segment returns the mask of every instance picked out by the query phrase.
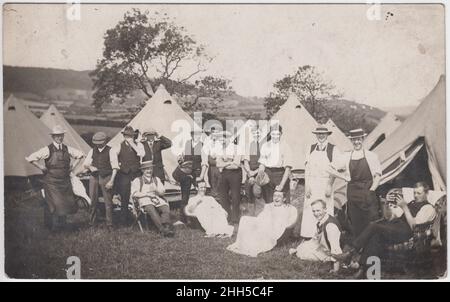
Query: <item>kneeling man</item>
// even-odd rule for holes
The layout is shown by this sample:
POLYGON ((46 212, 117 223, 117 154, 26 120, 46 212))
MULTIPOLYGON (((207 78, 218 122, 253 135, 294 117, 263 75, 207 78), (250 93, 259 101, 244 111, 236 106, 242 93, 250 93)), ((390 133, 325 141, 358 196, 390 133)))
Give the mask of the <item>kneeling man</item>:
POLYGON ((159 178, 153 175, 153 164, 151 161, 141 162, 142 176, 135 179, 131 185, 131 199, 139 204, 139 206, 145 213, 149 215, 151 219, 161 234, 165 237, 172 237, 174 233, 170 225, 170 209, 167 201, 163 198, 165 191, 164 186, 159 178))
POLYGON ((234 227, 228 224, 227 219, 228 214, 216 200, 211 196, 206 196, 206 186, 205 182, 198 182, 198 193, 195 197, 190 198, 188 204, 185 208, 185 213, 187 216, 196 217, 205 231, 206 233, 206 237, 212 237, 216 236, 225 237, 230 237, 233 233, 234 227))
POLYGON ((333 272, 337 272, 339 269, 339 262, 332 256, 342 254, 342 250, 340 245, 341 229, 339 223, 335 217, 328 214, 327 211, 327 203, 319 198, 311 203, 312 214, 317 219, 317 228, 315 236, 312 239, 303 241, 296 249, 290 249, 288 253, 292 254, 296 253, 297 257, 304 260, 320 261, 325 262, 333 262, 333 272))

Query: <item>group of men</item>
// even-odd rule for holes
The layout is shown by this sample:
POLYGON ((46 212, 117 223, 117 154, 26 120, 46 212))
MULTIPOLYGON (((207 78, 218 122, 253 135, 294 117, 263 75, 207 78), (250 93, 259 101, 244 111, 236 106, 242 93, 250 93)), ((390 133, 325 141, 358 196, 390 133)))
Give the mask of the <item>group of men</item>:
MULTIPOLYGON (((250 216, 258 216, 258 204, 262 208, 271 203, 279 191, 283 203, 290 204, 290 179, 295 155, 288 143, 282 139, 282 126, 274 124, 267 135, 262 140, 256 124, 251 129, 254 138, 242 154, 234 134, 212 128, 206 140, 202 130, 193 130, 183 152, 178 157, 178 165, 171 175, 167 175, 162 158, 162 151, 171 147, 172 142, 152 129, 145 130, 140 137, 136 130, 129 126, 122 131, 123 141, 119 146, 108 147, 106 133, 98 132, 92 138, 93 147, 86 156, 82 165, 84 171, 90 171, 89 194, 91 199, 90 222, 94 226, 98 219, 98 188, 100 187, 105 204, 107 228, 113 229, 113 194, 119 194, 121 203, 120 225, 129 225, 129 202, 136 202, 144 213, 148 214, 162 235, 170 237, 175 234, 170 219, 170 207, 164 196, 164 185, 168 177, 179 183, 181 191, 181 220, 186 224, 196 209, 208 235, 231 236, 235 227, 239 224, 241 213, 241 186, 244 185, 244 195, 252 206, 250 216), (192 185, 198 189, 198 196, 190 197, 192 185), (211 196, 205 199, 206 187, 210 187, 211 196)), ((382 174, 381 166, 376 154, 363 148, 362 142, 366 134, 362 129, 351 130, 349 137, 353 145, 353 151, 343 153, 327 139, 331 133, 325 126, 320 125, 313 131, 318 141, 308 147, 305 165, 305 197, 301 220, 300 234, 303 240, 297 248, 289 252, 303 259, 334 262, 334 271, 339 269, 340 262, 359 254, 359 262, 354 265, 358 270, 358 274, 362 274, 367 256, 381 253, 382 242, 399 242, 412 236, 412 230, 416 225, 428 223, 435 218, 434 208, 426 200, 428 185, 419 182, 415 189, 415 201, 408 203, 399 198, 396 206, 402 210, 402 214, 390 220, 380 220, 380 204, 376 193, 382 174), (345 221, 335 218, 334 184, 336 177, 347 181, 347 213, 345 221), (348 248, 343 251, 341 236, 344 229, 351 235, 348 248)), ((58 126, 51 133, 54 142, 30 155, 27 160, 43 171, 46 203, 45 222, 48 227, 64 223, 66 216, 77 211, 70 180, 71 175, 84 156, 81 152, 63 143, 65 130, 58 126), (45 161, 44 166, 39 163, 40 159, 45 161)), ((250 238, 246 235, 239 238, 250 238)))

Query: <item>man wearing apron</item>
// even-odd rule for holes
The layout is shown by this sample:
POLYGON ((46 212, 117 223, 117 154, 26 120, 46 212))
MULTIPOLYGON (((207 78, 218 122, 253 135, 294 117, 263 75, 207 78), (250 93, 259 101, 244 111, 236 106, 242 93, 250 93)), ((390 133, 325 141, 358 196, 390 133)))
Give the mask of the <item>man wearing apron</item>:
POLYGON ((271 203, 273 200, 273 195, 275 191, 282 191, 288 203, 290 202, 290 181, 289 177, 293 166, 292 159, 292 153, 287 143, 281 141, 282 129, 281 125, 275 125, 271 127, 270 134, 270 138, 266 143, 261 146, 258 173, 257 178, 264 178, 260 175, 265 172, 269 177, 270 181, 262 187, 263 196, 266 203, 271 203))
POLYGON ((46 204, 44 211, 44 225, 50 229, 64 226, 66 222, 66 216, 77 212, 78 206, 73 191, 70 177, 73 168, 77 166, 80 161, 84 156, 82 152, 63 144, 65 130, 60 126, 55 126, 50 134, 53 140, 53 143, 41 149, 27 157, 26 160, 41 170, 44 175, 43 182, 46 204), (45 160, 45 165, 38 164, 40 160, 45 160))
POLYGON ((306 156, 305 169, 305 199, 303 209, 301 228, 301 237, 306 238, 311 238, 315 235, 316 229, 316 219, 313 215, 311 207, 312 202, 319 199, 325 201, 328 215, 334 216, 334 205, 333 190, 334 176, 330 174, 330 165, 339 159, 340 152, 336 146, 328 142, 328 136, 333 132, 328 130, 325 126, 318 126, 313 132, 317 138, 317 143, 311 145, 306 156))
POLYGON ((376 220, 380 217, 379 212, 379 201, 375 191, 378 187, 382 173, 381 166, 377 155, 373 152, 364 149, 362 146, 363 139, 366 135, 362 129, 350 130, 350 136, 354 149, 346 154, 346 169, 350 175, 350 180, 347 187, 347 214, 351 224, 352 234, 354 238, 360 235, 370 222, 376 220))

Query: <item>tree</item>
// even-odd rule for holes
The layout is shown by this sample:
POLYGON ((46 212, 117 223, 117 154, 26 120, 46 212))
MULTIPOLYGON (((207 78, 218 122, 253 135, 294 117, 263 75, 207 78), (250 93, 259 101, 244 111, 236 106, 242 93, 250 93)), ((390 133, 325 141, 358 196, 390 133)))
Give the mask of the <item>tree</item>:
POLYGON ((339 95, 335 91, 335 87, 330 83, 325 81, 320 73, 319 73, 314 66, 307 65, 303 66, 300 66, 294 74, 286 76, 274 84, 275 91, 271 93, 266 97, 264 106, 265 106, 268 116, 270 117, 279 110, 280 106, 285 102, 291 93, 295 93, 300 100, 314 118, 321 118, 324 113, 324 102, 331 98, 337 98, 339 95))
POLYGON ((206 71, 205 65, 213 60, 207 56, 203 46, 198 44, 192 37, 187 34, 184 28, 176 25, 165 15, 161 17, 156 12, 155 15, 158 19, 151 17, 147 10, 143 14, 140 10, 134 9, 125 14, 123 19, 114 28, 107 30, 105 35, 103 57, 97 64, 96 68, 90 75, 94 83, 93 105, 100 110, 102 105, 115 99, 124 101, 131 92, 138 89, 144 92, 147 97, 151 97, 154 88, 154 84, 158 79, 163 81, 172 80, 177 83, 185 83, 197 74, 206 71))

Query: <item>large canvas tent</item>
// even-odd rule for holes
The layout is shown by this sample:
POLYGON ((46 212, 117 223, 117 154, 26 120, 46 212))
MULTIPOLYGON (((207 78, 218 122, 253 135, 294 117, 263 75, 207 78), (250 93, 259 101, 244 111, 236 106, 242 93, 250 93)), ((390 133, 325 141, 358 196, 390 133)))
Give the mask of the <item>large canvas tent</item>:
MULTIPOLYGON (((282 139, 290 144, 295 150, 293 160, 295 164, 293 170, 301 171, 305 169, 305 160, 306 152, 309 152, 310 145, 316 142, 315 136, 312 132, 319 124, 298 99, 295 94, 291 94, 288 99, 280 108, 271 119, 272 121, 278 121, 283 129, 283 134, 282 139)), ((342 151, 349 150, 352 148, 351 143, 333 122, 334 127, 331 129, 335 132, 329 137, 329 141, 337 146, 342 151), (341 134, 340 136, 338 130, 341 134)))
POLYGON ((85 154, 89 153, 90 147, 84 140, 72 127, 63 116, 57 109, 55 105, 52 104, 46 112, 42 115, 40 119, 45 125, 51 129, 55 126, 58 125, 62 126, 66 131, 64 138, 64 143, 71 147, 75 148, 81 151, 85 154))
POLYGON ((364 147, 369 150, 373 150, 393 132, 400 126, 401 122, 397 116, 390 112, 388 112, 381 120, 379 124, 373 129, 365 139, 363 143, 364 147))
MULTIPOLYGON (((148 128, 152 128, 160 134, 165 136, 172 140, 172 148, 162 152, 165 169, 170 176, 178 164, 177 157, 183 150, 185 142, 190 138, 190 131, 194 123, 193 119, 184 111, 170 95, 162 84, 161 84, 153 95, 142 109, 127 125, 137 129, 142 133, 148 128)), ((123 141, 123 134, 119 133, 107 144, 111 146, 117 146, 123 141)))
POLYGON ((445 76, 441 76, 437 84, 429 94, 424 99, 411 116, 410 116, 388 137, 374 150, 377 153, 382 164, 383 174, 381 184, 385 183, 395 178, 403 171, 416 159, 421 155, 425 159, 424 164, 413 172, 420 172, 426 168, 431 176, 434 190, 446 190, 446 101, 445 76))
POLYGON ((29 155, 33 152, 51 143, 50 129, 45 125, 23 104, 21 100, 12 95, 10 95, 3 107, 4 131, 4 177, 28 177, 36 175, 42 175, 41 171, 26 161, 25 157, 29 155))

